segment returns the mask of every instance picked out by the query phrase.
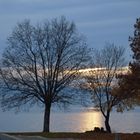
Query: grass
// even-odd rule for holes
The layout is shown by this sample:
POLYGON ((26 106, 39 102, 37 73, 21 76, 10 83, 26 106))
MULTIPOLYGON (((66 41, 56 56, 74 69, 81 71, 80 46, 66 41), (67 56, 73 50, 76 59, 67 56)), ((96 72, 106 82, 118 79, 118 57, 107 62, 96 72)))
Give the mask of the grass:
MULTIPOLYGON (((83 140, 115 140, 115 135, 114 133, 110 134, 106 133, 81 133, 61 132, 50 133, 36 132, 29 132, 25 133, 8 133, 6 134, 15 135, 31 136, 41 136, 49 138, 77 138, 83 140)), ((122 136, 121 137, 121 140, 140 140, 140 133, 128 134, 122 133, 118 135, 122 136)))

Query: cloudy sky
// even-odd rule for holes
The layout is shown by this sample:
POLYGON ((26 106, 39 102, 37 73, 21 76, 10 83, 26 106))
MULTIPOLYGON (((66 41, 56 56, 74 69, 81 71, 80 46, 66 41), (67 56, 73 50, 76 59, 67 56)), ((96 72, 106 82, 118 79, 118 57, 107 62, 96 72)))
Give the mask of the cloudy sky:
POLYGON ((133 26, 135 22, 136 18, 140 17, 140 0, 68 0, 13 0, 0 0, 0 54, 6 46, 6 39, 13 29, 17 22, 23 21, 25 19, 30 19, 34 23, 40 22, 46 19, 50 19, 62 16, 63 14, 69 20, 75 22, 80 33, 82 33, 86 36, 88 45, 93 48, 104 47, 105 42, 109 42, 124 46, 127 48, 129 48, 128 36, 133 35, 133 26))

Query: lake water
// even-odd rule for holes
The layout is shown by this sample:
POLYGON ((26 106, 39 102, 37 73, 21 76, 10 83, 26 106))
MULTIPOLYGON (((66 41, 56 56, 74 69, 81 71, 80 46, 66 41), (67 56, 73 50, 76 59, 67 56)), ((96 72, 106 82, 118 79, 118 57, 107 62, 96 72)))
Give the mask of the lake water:
MULTIPOLYGON (((94 127, 104 127, 104 121, 102 116, 100 112, 92 111, 76 111, 72 112, 53 112, 51 115, 51 131, 60 132, 84 132, 88 130, 93 130, 94 127)), ((27 112, 15 114, 11 112, 0 112, 0 132, 10 131, 11 132, 17 132, 25 131, 23 132, 30 131, 42 131, 43 125, 43 113, 27 112)), ((136 132, 140 132, 140 113, 138 112, 134 112, 130 111, 132 112, 118 113, 113 112, 111 115, 110 121, 111 127, 113 132, 130 132, 128 133, 136 132)))

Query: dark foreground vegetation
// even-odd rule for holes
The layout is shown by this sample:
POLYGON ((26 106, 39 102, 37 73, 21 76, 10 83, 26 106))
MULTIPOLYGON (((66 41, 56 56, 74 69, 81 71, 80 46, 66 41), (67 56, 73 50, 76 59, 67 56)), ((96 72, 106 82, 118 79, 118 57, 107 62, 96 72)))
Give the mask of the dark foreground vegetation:
POLYGON ((100 133, 96 132, 88 133, 80 133, 64 132, 57 132, 53 133, 37 132, 27 132, 22 133, 6 133, 12 135, 17 135, 32 136, 42 136, 48 138, 73 138, 77 139, 78 137, 78 139, 93 140, 115 140, 116 135, 120 135, 118 136, 122 139, 120 140, 139 140, 140 138, 140 133, 132 133, 134 134, 127 133, 129 134, 125 133, 118 133, 120 134, 112 133, 113 134, 109 133, 100 133))

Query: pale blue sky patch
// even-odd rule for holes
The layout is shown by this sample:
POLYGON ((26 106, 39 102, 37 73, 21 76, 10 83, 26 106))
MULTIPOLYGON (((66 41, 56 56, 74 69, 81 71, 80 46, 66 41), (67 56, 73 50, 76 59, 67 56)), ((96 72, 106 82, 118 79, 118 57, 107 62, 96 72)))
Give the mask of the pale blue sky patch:
MULTIPOLYGON (((135 22, 136 18, 140 17, 140 0, 72 0, 68 1, 64 0, 0 0, 0 19, 1 17, 0 24, 0 48, 1 54, 6 45, 6 39, 9 35, 14 27, 17 23, 26 19, 30 19, 34 23, 40 22, 46 19, 50 20, 51 19, 64 15, 67 19, 75 22, 79 31, 86 36, 88 43, 89 47, 103 47, 106 41, 114 43, 118 45, 126 46, 129 51, 129 46, 128 37, 133 34, 133 26, 135 22)), ((129 58, 129 52, 128 55, 129 58)))

